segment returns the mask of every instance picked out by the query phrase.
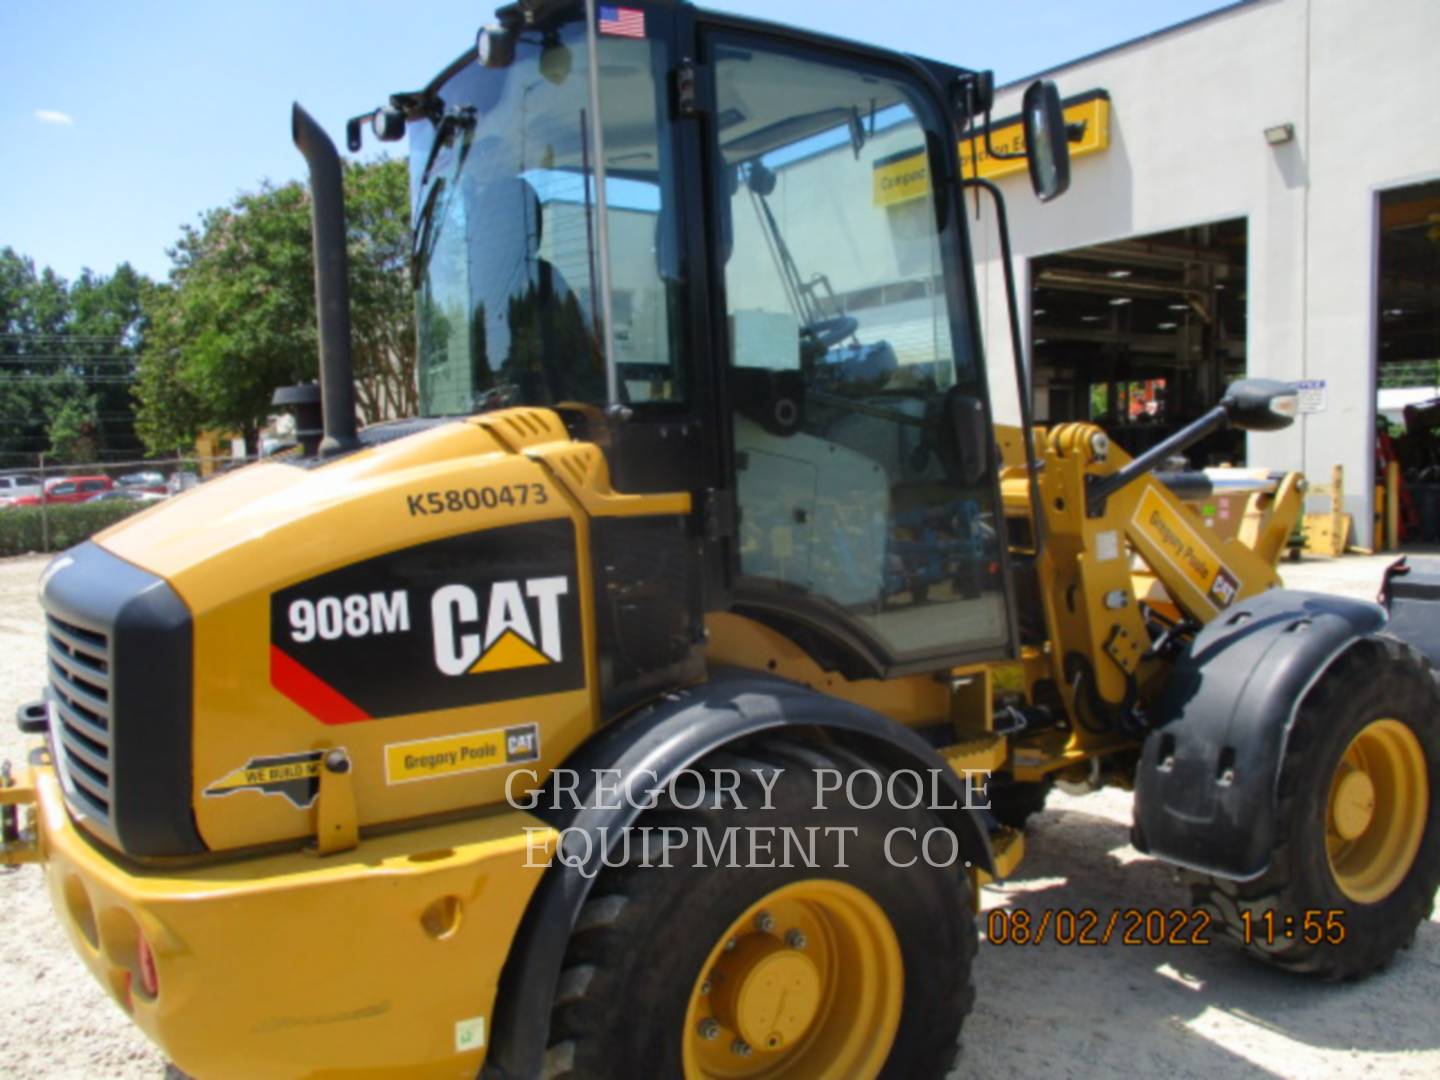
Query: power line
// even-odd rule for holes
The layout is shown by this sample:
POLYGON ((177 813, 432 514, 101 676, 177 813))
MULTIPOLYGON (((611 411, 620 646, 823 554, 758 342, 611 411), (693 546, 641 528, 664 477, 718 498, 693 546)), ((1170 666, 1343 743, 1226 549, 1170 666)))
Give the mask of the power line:
MULTIPOLYGON (((66 381, 80 383, 86 385, 126 385, 136 381, 136 375, 98 375, 80 376, 72 373, 66 381)), ((51 384, 57 381, 53 377, 42 375, 9 375, 0 377, 0 385, 11 384, 51 384)))
POLYGON ((47 369, 62 372, 70 368, 98 367, 113 368, 134 368, 139 366, 136 361, 120 357, 43 357, 15 358, 0 359, 0 366, 41 369, 47 369))

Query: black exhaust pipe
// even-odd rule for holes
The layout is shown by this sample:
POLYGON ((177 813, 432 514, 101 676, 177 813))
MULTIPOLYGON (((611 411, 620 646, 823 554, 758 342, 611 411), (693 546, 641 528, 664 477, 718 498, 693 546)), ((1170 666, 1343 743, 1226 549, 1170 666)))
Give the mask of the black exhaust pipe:
POLYGON ((345 452, 358 446, 353 378, 346 241, 341 163, 334 143, 310 114, 295 102, 292 114, 292 139, 309 165, 312 200, 312 224, 319 345, 319 372, 324 435, 319 448, 321 458, 345 452))

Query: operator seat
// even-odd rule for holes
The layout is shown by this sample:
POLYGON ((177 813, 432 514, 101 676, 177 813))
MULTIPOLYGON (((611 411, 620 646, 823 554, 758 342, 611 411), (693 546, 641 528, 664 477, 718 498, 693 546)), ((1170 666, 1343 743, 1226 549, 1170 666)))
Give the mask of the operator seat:
POLYGON ((603 404, 605 387, 603 358, 579 297, 556 264, 541 256, 545 213, 538 193, 521 177, 507 177, 486 186, 479 204, 496 209, 494 217, 511 236, 476 236, 472 241, 478 251, 476 283, 497 282, 503 294, 479 297, 486 305, 489 319, 504 319, 509 329, 508 353, 490 357, 490 374, 477 372, 477 379, 488 378, 515 386, 515 401, 553 405, 565 400, 603 404), (498 256, 506 265, 490 265, 498 256))

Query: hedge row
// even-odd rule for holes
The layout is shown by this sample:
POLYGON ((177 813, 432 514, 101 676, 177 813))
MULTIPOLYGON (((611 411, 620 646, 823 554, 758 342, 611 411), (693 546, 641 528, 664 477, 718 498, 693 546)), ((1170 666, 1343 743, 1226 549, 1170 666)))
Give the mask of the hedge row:
POLYGON ((137 512, 149 504, 126 500, 108 500, 104 502, 15 507, 0 510, 0 557, 34 552, 63 550, 81 542, 104 528, 137 512))

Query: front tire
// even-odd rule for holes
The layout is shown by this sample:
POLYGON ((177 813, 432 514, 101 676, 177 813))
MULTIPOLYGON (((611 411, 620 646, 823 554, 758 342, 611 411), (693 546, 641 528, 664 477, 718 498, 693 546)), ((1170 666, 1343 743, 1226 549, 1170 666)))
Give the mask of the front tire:
POLYGON ((1285 969, 1335 979, 1358 978, 1384 967, 1399 949, 1409 945, 1419 924, 1430 916, 1440 879, 1440 696, 1432 669, 1412 648, 1394 639, 1379 638, 1361 643, 1339 658, 1302 703, 1285 750, 1278 791, 1276 844, 1267 873, 1251 883, 1202 876, 1192 881, 1192 898, 1255 957, 1285 969))
MULTIPOLYGON (((974 1002, 970 973, 978 942, 964 867, 932 868, 923 860, 899 870, 886 858, 885 837, 898 826, 920 838, 941 823, 928 809, 901 810, 885 803, 862 812, 830 796, 825 810, 816 810, 816 769, 835 769, 844 777, 868 769, 885 781, 890 774, 839 747, 772 739, 708 759, 696 768, 729 767, 749 779, 738 791, 745 808, 680 810, 663 801, 636 824, 699 830, 718 845, 729 830, 790 828, 801 838, 814 826, 818 835, 813 868, 798 856, 751 861, 744 846, 737 865, 715 866, 688 848, 669 867, 631 862, 602 873, 572 932, 551 1025, 544 1077, 627 1080, 636 1076, 694 1079, 759 1077, 789 1080, 942 1077, 954 1061, 962 1021, 974 1002), (750 770, 779 771, 768 811, 750 770), (847 836, 842 858, 836 837, 847 836)), ((891 854, 905 862, 921 850, 902 838, 891 843, 891 854)))

